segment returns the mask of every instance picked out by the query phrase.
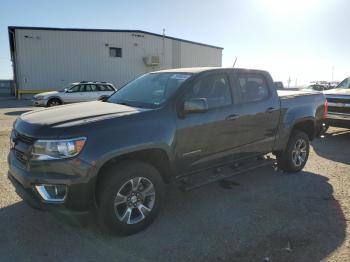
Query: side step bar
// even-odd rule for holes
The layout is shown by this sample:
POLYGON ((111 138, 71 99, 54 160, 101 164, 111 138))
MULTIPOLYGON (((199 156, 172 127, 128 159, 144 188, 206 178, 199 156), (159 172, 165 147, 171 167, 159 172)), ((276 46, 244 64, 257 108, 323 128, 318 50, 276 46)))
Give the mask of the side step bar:
POLYGON ((178 180, 180 189, 183 191, 190 191, 209 184, 241 174, 261 167, 268 166, 274 166, 276 161, 277 160, 269 158, 265 159, 258 158, 257 160, 244 163, 240 165, 235 164, 231 165, 224 166, 209 170, 193 174, 189 176, 183 177, 178 180))

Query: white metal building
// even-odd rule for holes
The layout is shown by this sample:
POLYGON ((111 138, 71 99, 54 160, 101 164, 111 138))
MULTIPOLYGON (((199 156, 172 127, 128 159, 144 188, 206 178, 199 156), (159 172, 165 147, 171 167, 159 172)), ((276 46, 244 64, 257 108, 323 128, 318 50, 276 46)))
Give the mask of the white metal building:
POLYGON ((15 83, 18 94, 35 93, 45 90, 54 90, 72 82, 83 81, 104 81, 112 83, 118 87, 138 76, 147 72, 163 69, 185 67, 210 66, 222 66, 222 52, 223 48, 138 30, 75 29, 65 28, 17 27, 8 27, 11 55, 13 66, 15 83))

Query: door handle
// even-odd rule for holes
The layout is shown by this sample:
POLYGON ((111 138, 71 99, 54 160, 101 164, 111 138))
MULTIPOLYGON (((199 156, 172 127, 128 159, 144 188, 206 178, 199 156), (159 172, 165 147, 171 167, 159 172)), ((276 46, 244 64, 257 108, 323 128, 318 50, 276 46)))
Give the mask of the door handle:
POLYGON ((226 119, 227 120, 231 120, 229 121, 234 120, 235 120, 239 118, 239 115, 237 114, 231 114, 233 115, 229 115, 226 119))
POLYGON ((267 113, 271 113, 277 109, 273 107, 269 107, 266 111, 267 113))

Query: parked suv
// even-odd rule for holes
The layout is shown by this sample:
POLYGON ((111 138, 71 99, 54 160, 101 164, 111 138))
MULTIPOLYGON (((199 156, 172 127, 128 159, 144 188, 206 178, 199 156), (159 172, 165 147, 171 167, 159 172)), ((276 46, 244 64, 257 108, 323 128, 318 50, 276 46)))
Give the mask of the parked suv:
POLYGON ((343 80, 337 87, 331 90, 325 91, 324 93, 328 102, 328 104, 327 125, 333 126, 340 127, 350 128, 350 77, 343 80))
POLYGON ((34 207, 42 209, 57 209, 85 211, 97 207, 100 221, 114 232, 125 234, 135 233, 147 227, 155 218, 164 200, 165 184, 172 183, 184 190, 190 190, 248 170, 256 169, 266 165, 272 165, 275 159, 264 159, 264 154, 275 153, 278 167, 286 172, 298 172, 305 166, 309 153, 309 141, 315 138, 319 133, 325 112, 325 99, 322 93, 310 91, 277 91, 270 75, 266 71, 225 68, 190 68, 154 72, 143 75, 120 89, 105 102, 97 101, 57 107, 26 113, 17 118, 11 136, 12 146, 8 156, 9 176, 19 195, 34 207))
POLYGON ((81 81, 83 82, 73 83, 63 89, 58 91, 46 92, 38 94, 33 97, 33 102, 34 106, 45 106, 50 107, 68 103, 83 102, 104 99, 108 97, 116 91, 116 88, 112 84, 104 82, 93 82, 81 81))

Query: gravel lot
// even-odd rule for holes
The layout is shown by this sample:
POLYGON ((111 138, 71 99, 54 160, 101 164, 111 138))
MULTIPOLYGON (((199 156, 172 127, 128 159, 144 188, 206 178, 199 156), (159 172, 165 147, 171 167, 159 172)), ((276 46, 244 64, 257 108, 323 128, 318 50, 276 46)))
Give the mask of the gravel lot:
POLYGON ((100 232, 93 215, 86 216, 87 223, 79 223, 80 217, 37 211, 30 208, 17 196, 7 177, 7 164, 6 159, 9 148, 9 132, 17 115, 33 109, 26 101, 0 100, 0 261, 235 261, 350 261, 350 215, 350 130, 331 128, 324 139, 318 139, 312 143, 312 151, 304 172, 288 175, 266 168, 238 176, 232 179, 238 185, 226 190, 218 184, 210 185, 194 191, 183 193, 174 188, 169 187, 165 206, 153 225, 143 232, 129 237, 116 237, 100 232))

